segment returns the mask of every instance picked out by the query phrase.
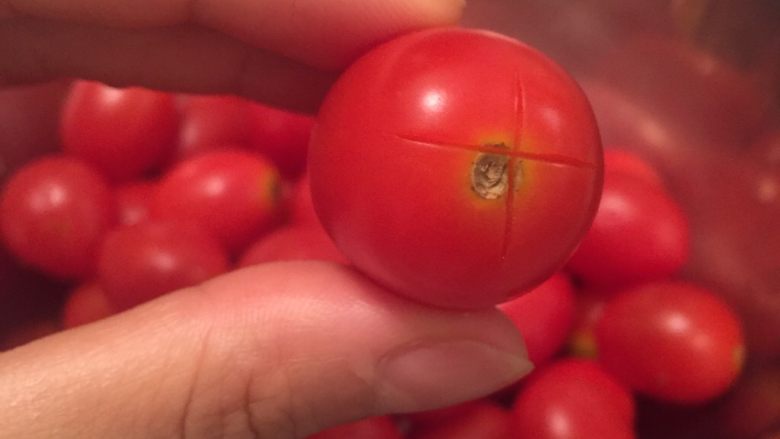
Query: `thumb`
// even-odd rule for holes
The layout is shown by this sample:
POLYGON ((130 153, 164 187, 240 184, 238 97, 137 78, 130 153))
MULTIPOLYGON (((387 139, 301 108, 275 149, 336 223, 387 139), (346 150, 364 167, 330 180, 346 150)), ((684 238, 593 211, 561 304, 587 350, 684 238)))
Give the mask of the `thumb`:
POLYGON ((216 437, 234 438, 253 437, 300 438, 331 426, 368 416, 430 409, 475 398, 506 386, 530 370, 520 336, 499 311, 453 312, 428 308, 389 294, 350 269, 325 263, 295 262, 252 267, 220 277, 195 288, 183 290, 106 320, 49 337, 0 356, 0 396, 2 437, 121 438, 216 437))

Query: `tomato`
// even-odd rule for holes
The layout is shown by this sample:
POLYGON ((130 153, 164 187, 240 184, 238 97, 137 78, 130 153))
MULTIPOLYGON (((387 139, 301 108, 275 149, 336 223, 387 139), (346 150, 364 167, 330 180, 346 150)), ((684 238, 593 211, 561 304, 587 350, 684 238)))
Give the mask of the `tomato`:
POLYGON ((308 176, 305 175, 297 181, 293 187, 289 202, 289 206, 290 222, 303 225, 315 225, 321 228, 321 224, 315 210, 311 194, 310 182, 308 176))
POLYGON ((690 249, 689 224, 681 208, 671 196, 658 186, 631 176, 614 173, 606 173, 602 197, 593 225, 568 263, 568 269, 589 285, 608 286, 624 286, 657 279, 664 279, 677 273, 688 260, 690 249))
POLYGON ((130 225, 139 223, 148 220, 150 216, 151 203, 156 192, 157 186, 156 182, 146 181, 133 181, 120 186, 116 190, 116 196, 118 208, 119 224, 126 225, 130 225))
POLYGON ((634 402, 631 393, 592 361, 569 359, 553 363, 537 371, 518 395, 513 408, 514 428, 512 437, 520 439, 561 439, 566 438, 589 439, 622 439, 635 437, 633 430, 635 411, 634 402))
POLYGON ((77 279, 93 274, 95 251, 102 237, 115 221, 115 201, 112 191, 103 177, 94 169, 79 159, 59 156, 48 156, 29 163, 12 176, 5 186, 0 203, 0 219, 5 244, 17 258, 26 264, 52 276, 65 279, 77 279))
POLYGON ((251 103, 236 96, 212 96, 208 95, 200 96, 187 96, 182 106, 178 145, 175 158, 181 159, 190 157, 198 153, 226 145, 235 145, 248 146, 250 142, 251 123, 250 116, 251 103))
POLYGON ((258 103, 253 103, 249 109, 250 131, 249 136, 251 147, 271 160, 285 177, 294 178, 300 175, 305 169, 309 143, 314 120, 311 116, 286 111, 258 103))
POLYGON ((466 309, 490 306, 507 300, 514 293, 537 286, 561 267, 588 228, 597 207, 602 173, 601 145, 591 109, 577 84, 560 68, 537 51, 507 37, 484 31, 449 28, 410 33, 377 47, 353 64, 338 80, 323 103, 311 140, 309 169, 313 199, 322 223, 346 256, 368 275, 392 290, 422 302, 452 308, 466 309))
POLYGON ((479 403, 468 406, 469 409, 461 413, 458 417, 452 418, 445 422, 422 430, 412 435, 413 439, 505 439, 511 437, 512 418, 507 410, 493 403, 483 401, 479 403))
POLYGON ((109 300, 105 292, 98 282, 93 281, 84 283, 73 290, 67 299, 64 305, 62 315, 63 326, 67 329, 97 321, 110 316, 117 312, 116 308, 109 300))
POLYGON ((53 320, 35 320, 26 322, 22 325, 15 328, 6 334, 0 334, 0 352, 12 349, 29 343, 57 332, 61 329, 57 322, 53 320))
POLYGON ((200 283, 228 270, 229 266, 227 253, 209 234, 196 225, 189 223, 149 221, 145 223, 120 227, 110 232, 106 237, 100 249, 98 263, 99 282, 112 304, 121 310, 129 308, 175 290, 200 283))
POLYGON ((61 136, 64 150, 92 163, 108 176, 116 180, 125 180, 136 177, 161 165, 170 157, 174 150, 178 128, 178 116, 173 98, 170 94, 141 88, 118 89, 97 82, 77 81, 73 86, 64 104, 61 122, 61 136))
POLYGON ((575 321, 568 342, 569 351, 573 356, 589 358, 597 358, 597 343, 596 339, 595 328, 601 318, 607 299, 605 295, 591 291, 582 291, 577 296, 575 321))
POLYGON ((411 421, 413 430, 418 430, 430 428, 447 422, 453 419, 462 417, 476 408, 484 404, 493 404, 490 400, 483 398, 465 402, 447 407, 419 412, 411 413, 405 416, 411 421))
POLYGON ((152 214, 155 218, 176 219, 195 222, 214 235, 232 252, 240 251, 273 226, 279 215, 280 201, 280 182, 278 174, 272 164, 256 154, 235 149, 225 149, 203 153, 181 162, 162 177, 152 204, 152 214))
POLYGON ((546 362, 556 354, 566 341, 572 326, 575 313, 575 299, 574 288, 566 275, 560 273, 554 275, 538 287, 527 293, 508 302, 499 305, 499 309, 508 316, 519 330, 523 337, 529 358, 536 367, 546 362))
POLYGON ((321 260, 349 264, 349 262, 338 249, 327 234, 318 226, 303 226, 295 225, 281 228, 274 231, 259 240, 245 251, 239 263, 242 267, 254 265, 266 262, 286 260, 321 260))
POLYGON ((664 187, 664 181, 658 170, 651 164, 641 156, 628 150, 618 149, 608 149, 604 150, 604 173, 615 173, 633 176, 660 187, 664 187))
POLYGON ((401 433, 391 418, 386 416, 378 416, 347 424, 332 428, 311 436, 307 439, 402 439, 401 433))
POLYGON ((617 295, 605 307, 596 329, 599 360, 609 371, 630 387, 657 399, 679 403, 700 403, 719 396, 728 389, 740 373, 744 359, 744 343, 740 322, 731 309, 711 291, 693 284, 681 282, 660 282, 637 287, 617 295))

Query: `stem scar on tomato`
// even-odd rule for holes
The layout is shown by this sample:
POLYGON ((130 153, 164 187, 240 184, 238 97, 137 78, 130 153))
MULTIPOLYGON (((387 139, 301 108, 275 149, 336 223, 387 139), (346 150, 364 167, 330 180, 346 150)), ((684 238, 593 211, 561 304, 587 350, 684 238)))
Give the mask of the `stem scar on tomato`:
POLYGON ((499 198, 506 192, 508 185, 508 170, 509 158, 503 155, 486 153, 482 153, 477 155, 474 163, 472 167, 471 178, 472 188, 480 197, 491 200, 499 198))

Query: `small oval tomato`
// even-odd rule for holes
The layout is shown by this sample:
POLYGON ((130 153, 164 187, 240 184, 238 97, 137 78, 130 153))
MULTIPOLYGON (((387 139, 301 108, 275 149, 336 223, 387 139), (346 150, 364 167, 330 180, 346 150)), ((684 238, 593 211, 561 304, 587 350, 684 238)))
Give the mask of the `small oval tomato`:
POLYGON ((657 185, 664 188, 664 181, 659 171, 646 160, 637 154, 627 150, 606 148, 604 152, 604 171, 606 174, 615 173, 632 176, 643 180, 651 184, 657 185))
POLYGON ((243 267, 254 265, 266 262, 288 260, 316 260, 331 261, 346 264, 350 263, 338 249, 324 230, 317 226, 298 226, 294 225, 277 229, 260 239, 246 250, 241 258, 239 265, 243 267))
POLYGON ((154 182, 148 181, 134 181, 120 186, 116 188, 116 195, 118 208, 119 224, 124 225, 130 225, 139 223, 148 220, 150 216, 151 204, 158 185, 154 182))
POLYGON ((106 237, 100 249, 98 261, 98 272, 100 284, 104 289, 109 299, 118 309, 123 310, 155 298, 169 292, 205 281, 228 270, 229 266, 228 256, 223 248, 205 231, 196 225, 188 223, 150 221, 145 223, 120 227, 110 232, 106 237))
POLYGON ((311 116, 291 112, 258 103, 252 103, 249 109, 249 140, 251 147, 271 160, 286 178, 294 178, 300 175, 306 167, 309 142, 314 121, 311 116))
POLYGON ((176 159, 182 159, 187 158, 199 153, 226 145, 232 145, 249 146, 251 131, 250 111, 251 104, 247 101, 235 96, 212 96, 208 95, 200 96, 186 96, 181 109, 181 119, 176 159))
POLYGON ((745 348, 740 322, 733 311, 713 293, 694 284, 679 282, 663 282, 644 285, 619 294, 606 304, 596 330, 599 361, 614 375, 633 389, 658 399, 680 403, 700 403, 718 396, 729 388, 741 371, 745 348))
POLYGON ((535 372, 518 395, 513 408, 514 428, 512 437, 520 439, 629 439, 635 437, 634 430, 635 407, 633 398, 629 391, 616 381, 593 361, 569 359, 553 363, 535 372))
POLYGON ((172 94, 140 88, 117 89, 100 83, 88 81, 77 81, 65 100, 60 127, 63 146, 66 152, 76 155, 93 164, 108 176, 116 180, 126 180, 138 176, 163 164, 173 154, 178 127, 178 116, 172 94))
POLYGON ((513 322, 523 336, 529 358, 536 367, 540 366, 551 358, 557 353, 566 341, 572 326, 575 313, 575 299, 574 288, 565 274, 558 273, 531 291, 510 301, 499 305, 499 309, 505 313, 513 322))
POLYGON ((0 217, 4 241, 13 254, 23 262, 45 273, 59 278, 76 279, 91 275, 94 269, 95 250, 103 236, 115 221, 115 200, 111 189, 103 177, 89 165, 76 158, 59 156, 50 156, 33 161, 19 169, 6 184, 0 202, 0 217))
POLYGON ((606 173, 601 201, 592 226, 569 261, 567 268, 587 284, 603 287, 622 286, 669 277, 679 271, 687 261, 690 251, 689 224, 681 208, 671 196, 660 187, 632 176, 613 173, 606 173))
POLYGON ((410 436, 415 439, 505 439, 511 437, 512 418, 510 412, 494 403, 483 401, 473 405, 469 405, 467 410, 463 411, 456 417, 421 430, 410 436))
POLYGON ((401 439, 403 436, 391 418, 387 416, 377 416, 332 428, 310 436, 307 439, 401 439))
POLYGON ((306 174, 298 180, 292 188, 288 209, 291 222, 295 224, 321 226, 320 220, 317 216, 314 206, 311 194, 310 182, 308 176, 306 174))
POLYGON ((226 149, 205 152, 181 162, 161 178, 152 205, 152 214, 155 218, 172 219, 195 222, 215 236, 232 252, 240 251, 269 229, 278 220, 280 204, 280 179, 273 165, 257 154, 235 149, 226 149))
POLYGON ((95 281, 82 284, 73 290, 66 300, 63 308, 62 319, 64 328, 71 328, 100 320, 115 314, 117 311, 115 307, 109 300, 105 292, 98 282, 95 281))
POLYGON ((600 190, 602 161, 599 134, 589 105, 579 87, 563 70, 539 52, 512 39, 489 32, 450 28, 413 32, 375 48, 351 66, 334 85, 321 108, 310 146, 310 173, 313 201, 324 226, 344 253, 363 271, 393 291, 430 304, 460 309, 484 307, 503 302, 514 293, 538 285, 560 268, 586 231, 595 213, 600 190))

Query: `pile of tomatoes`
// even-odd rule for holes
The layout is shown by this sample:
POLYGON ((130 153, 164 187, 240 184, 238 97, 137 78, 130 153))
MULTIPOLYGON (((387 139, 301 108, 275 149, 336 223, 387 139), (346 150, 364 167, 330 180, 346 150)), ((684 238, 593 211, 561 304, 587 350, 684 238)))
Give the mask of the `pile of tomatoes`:
MULTIPOLYGON (((317 259, 361 266, 361 262, 345 256, 318 221, 306 171, 307 151, 314 119, 229 96, 186 96, 138 88, 118 89, 94 82, 78 81, 73 84, 63 105, 60 123, 61 151, 26 163, 4 182, 0 204, 0 226, 5 249, 18 263, 70 289, 62 310, 61 326, 67 328, 95 321, 181 288, 194 285, 232 269, 278 260, 317 259)), ((662 175, 641 157, 608 145, 604 162, 603 189, 597 209, 579 208, 581 222, 596 217, 566 265, 533 289, 499 305, 524 336, 535 371, 515 385, 487 398, 431 412, 368 419, 318 434, 316 438, 565 438, 635 438, 637 397, 675 406, 702 405, 726 393, 742 371, 745 353, 740 321, 715 292, 677 277, 689 254, 689 231, 685 214, 667 189, 662 175)), ((542 179, 560 169, 559 159, 583 169, 594 164, 558 154, 531 156, 545 172, 532 167, 525 177, 542 179)), ((552 210, 541 210, 528 224, 570 220, 552 210)), ((5 349, 32 337, 8 333, 2 335, 5 349)), ((582 171, 571 183, 594 182, 598 173, 582 171)), ((482 152, 488 154, 506 145, 491 137, 482 152)), ((406 142, 429 142, 417 133, 404 133, 406 142)))

